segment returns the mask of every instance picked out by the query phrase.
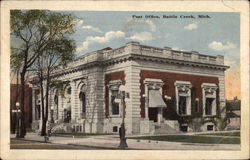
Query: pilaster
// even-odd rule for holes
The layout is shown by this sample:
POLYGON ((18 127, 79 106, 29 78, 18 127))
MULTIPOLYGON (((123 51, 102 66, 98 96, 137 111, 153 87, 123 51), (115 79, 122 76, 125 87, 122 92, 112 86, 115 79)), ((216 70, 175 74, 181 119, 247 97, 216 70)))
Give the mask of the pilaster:
POLYGON ((78 113, 79 115, 76 103, 78 97, 77 94, 76 82, 75 81, 71 81, 70 83, 71 89, 71 120, 74 121, 78 118, 78 113))

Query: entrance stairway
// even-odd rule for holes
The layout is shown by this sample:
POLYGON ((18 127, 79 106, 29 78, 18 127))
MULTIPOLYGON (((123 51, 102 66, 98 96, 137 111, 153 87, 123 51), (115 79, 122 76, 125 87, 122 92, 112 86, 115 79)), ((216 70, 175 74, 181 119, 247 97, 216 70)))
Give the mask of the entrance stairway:
POLYGON ((161 124, 155 123, 154 124, 155 129, 154 134, 167 134, 182 133, 179 131, 179 127, 178 123, 175 123, 169 124, 167 122, 163 123, 159 123, 161 124))
POLYGON ((71 126, 70 123, 61 123, 57 124, 52 124, 51 133, 70 133, 72 129, 71 130, 71 126))

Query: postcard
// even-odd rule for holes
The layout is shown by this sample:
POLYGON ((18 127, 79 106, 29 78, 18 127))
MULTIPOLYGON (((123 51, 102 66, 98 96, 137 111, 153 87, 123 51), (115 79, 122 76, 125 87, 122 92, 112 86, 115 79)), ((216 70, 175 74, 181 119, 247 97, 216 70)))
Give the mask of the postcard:
POLYGON ((188 159, 244 159, 249 157, 249 11, 249 7, 245 1, 139 1, 4 1, 1 4, 1 54, 1 158, 6 159, 188 159))

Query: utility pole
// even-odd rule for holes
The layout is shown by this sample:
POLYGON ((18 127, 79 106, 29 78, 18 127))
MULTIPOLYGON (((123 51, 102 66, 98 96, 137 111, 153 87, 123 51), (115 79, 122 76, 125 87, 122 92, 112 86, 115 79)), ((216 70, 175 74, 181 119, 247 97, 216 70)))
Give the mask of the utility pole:
POLYGON ((120 143, 119 148, 124 149, 129 146, 127 145, 126 141, 125 132, 126 132, 125 127, 125 119, 124 121, 125 117, 125 94, 126 96, 125 90, 125 86, 123 85, 121 85, 119 89, 120 91, 121 102, 122 108, 122 123, 120 129, 119 127, 120 143))

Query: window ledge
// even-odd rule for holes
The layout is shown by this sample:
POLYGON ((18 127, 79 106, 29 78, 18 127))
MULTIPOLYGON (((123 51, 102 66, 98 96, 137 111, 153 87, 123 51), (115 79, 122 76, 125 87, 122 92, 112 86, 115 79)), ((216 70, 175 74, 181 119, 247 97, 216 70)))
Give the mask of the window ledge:
POLYGON ((110 115, 110 118, 121 118, 121 115, 110 115))

